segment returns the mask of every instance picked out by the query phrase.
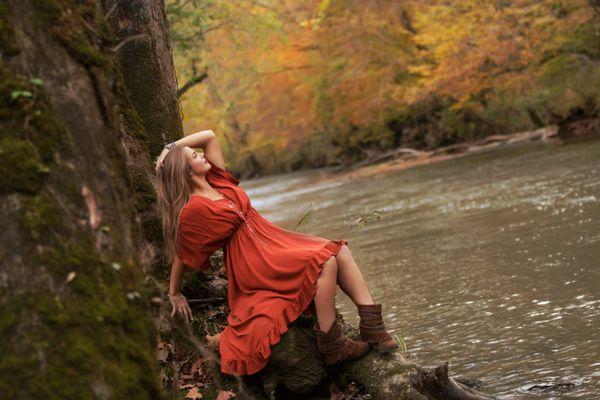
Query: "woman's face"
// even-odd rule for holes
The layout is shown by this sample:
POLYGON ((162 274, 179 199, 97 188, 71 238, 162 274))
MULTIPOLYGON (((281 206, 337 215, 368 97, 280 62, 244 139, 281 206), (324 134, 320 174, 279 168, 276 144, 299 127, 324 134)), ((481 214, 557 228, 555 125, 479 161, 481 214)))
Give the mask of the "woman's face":
POLYGON ((205 158, 203 153, 199 153, 186 145, 184 149, 186 155, 186 159, 190 167, 195 175, 204 175, 210 170, 211 166, 205 158))

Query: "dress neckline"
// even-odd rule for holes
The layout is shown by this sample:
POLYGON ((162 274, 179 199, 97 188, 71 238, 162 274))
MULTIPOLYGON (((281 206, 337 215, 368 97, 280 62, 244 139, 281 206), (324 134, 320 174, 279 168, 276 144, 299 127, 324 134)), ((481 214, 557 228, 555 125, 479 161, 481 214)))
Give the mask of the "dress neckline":
POLYGON ((222 198, 216 199, 212 199, 206 196, 199 194, 192 194, 189 196, 193 196, 202 197, 209 200, 210 201, 215 202, 225 200, 229 200, 227 196, 226 196, 219 190, 212 188, 216 191, 221 194, 222 198))

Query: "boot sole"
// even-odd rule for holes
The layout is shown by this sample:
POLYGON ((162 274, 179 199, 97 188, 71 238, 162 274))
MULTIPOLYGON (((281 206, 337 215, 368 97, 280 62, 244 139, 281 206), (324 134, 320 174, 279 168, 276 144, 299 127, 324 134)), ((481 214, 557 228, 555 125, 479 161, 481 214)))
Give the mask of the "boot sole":
POLYGON ((361 358, 367 354, 370 350, 370 346, 367 346, 365 350, 361 353, 358 355, 354 357, 348 358, 351 360, 356 360, 361 358))
POLYGON ((331 364, 329 363, 325 360, 325 364, 328 366, 333 366, 341 364, 346 361, 354 361, 359 359, 365 356, 370 350, 370 346, 369 346, 361 353, 355 356, 347 358, 331 364))

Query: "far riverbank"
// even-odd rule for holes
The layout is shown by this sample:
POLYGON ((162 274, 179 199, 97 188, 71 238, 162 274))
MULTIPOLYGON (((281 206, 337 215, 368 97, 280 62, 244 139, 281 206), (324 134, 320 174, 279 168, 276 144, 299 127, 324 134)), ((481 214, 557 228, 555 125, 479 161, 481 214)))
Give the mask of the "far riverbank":
POLYGON ((466 142, 438 148, 428 151, 422 151, 409 148, 402 148, 394 149, 348 166, 340 166, 329 169, 330 177, 324 177, 321 182, 330 179, 351 179, 372 176, 391 171, 400 170, 414 167, 419 165, 436 163, 441 161, 463 157, 483 151, 488 151, 499 148, 533 142, 540 142, 563 141, 558 134, 559 130, 557 126, 550 126, 536 130, 503 135, 493 135, 477 141, 466 142))

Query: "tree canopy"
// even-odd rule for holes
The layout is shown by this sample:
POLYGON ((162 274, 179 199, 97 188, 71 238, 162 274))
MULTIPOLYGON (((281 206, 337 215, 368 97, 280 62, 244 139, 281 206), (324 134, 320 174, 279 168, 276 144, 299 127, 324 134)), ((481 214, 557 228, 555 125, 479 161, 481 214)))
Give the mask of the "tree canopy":
POLYGON ((362 158, 369 149, 378 150, 404 145, 422 149, 491 135, 532 129, 566 119, 575 109, 597 111, 600 89, 600 20, 597 1, 577 0, 497 0, 489 2, 466 0, 460 2, 421 0, 363 2, 358 0, 266 1, 244 0, 235 3, 213 0, 171 0, 167 1, 186 132, 212 128, 223 140, 229 167, 247 176, 349 162, 362 158))

